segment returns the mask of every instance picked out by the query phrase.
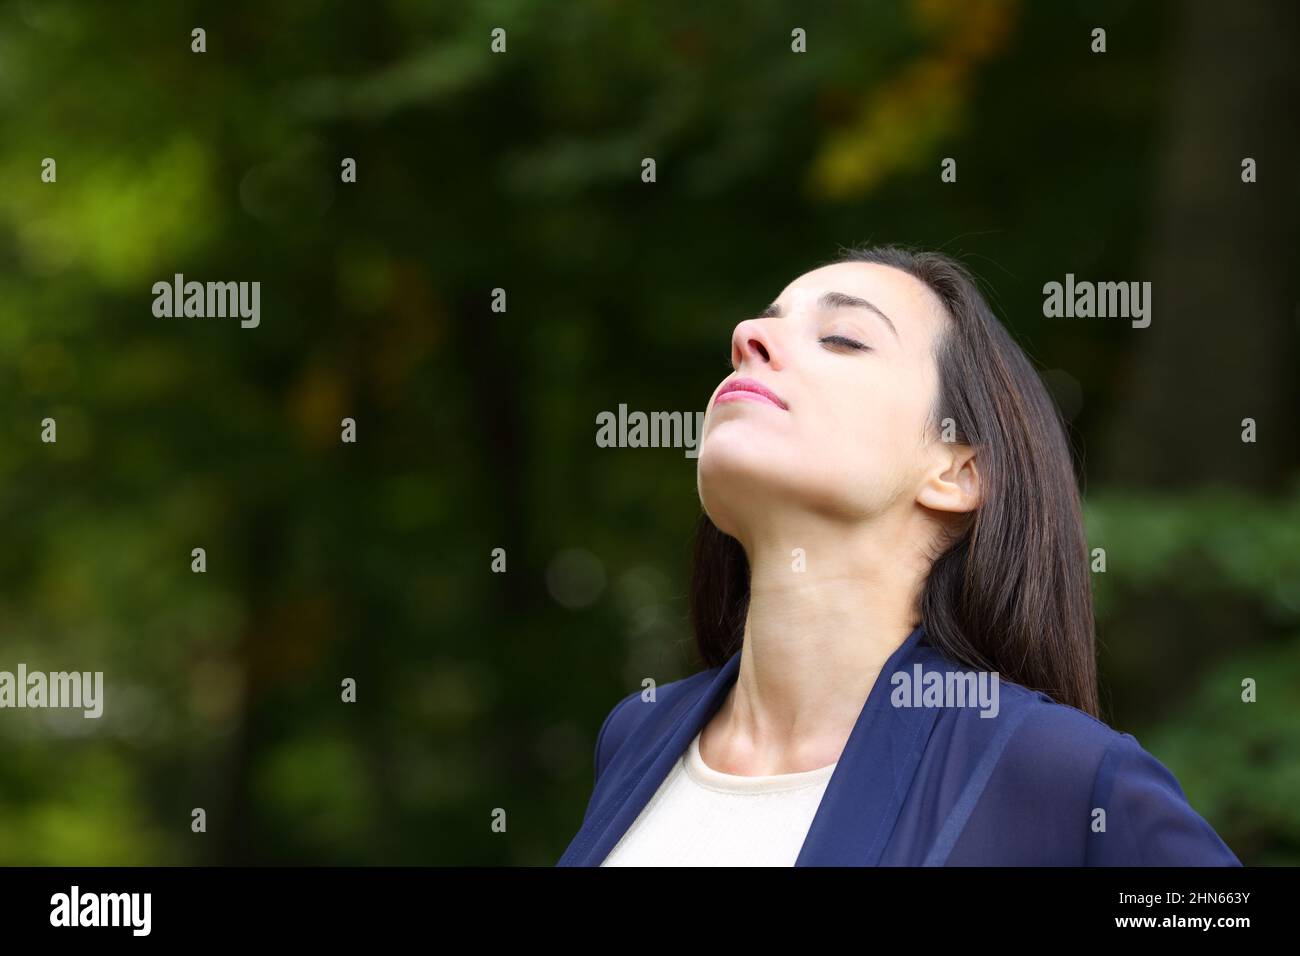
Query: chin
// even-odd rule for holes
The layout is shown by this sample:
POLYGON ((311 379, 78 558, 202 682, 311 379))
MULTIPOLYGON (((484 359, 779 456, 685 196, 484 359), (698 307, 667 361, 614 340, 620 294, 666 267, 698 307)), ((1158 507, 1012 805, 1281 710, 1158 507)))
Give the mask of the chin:
POLYGON ((733 434, 711 433, 702 444, 697 463, 697 489, 704 509, 720 530, 735 537, 736 522, 729 515, 788 504, 793 497, 800 497, 802 484, 797 463, 789 461, 790 455, 774 453, 769 442, 754 441, 752 435, 744 436, 737 431, 733 434))
POLYGON ((777 457, 769 443, 746 428, 713 428, 701 444, 697 467, 701 485, 716 483, 724 488, 736 484, 748 484, 761 479, 764 474, 772 471, 777 457))

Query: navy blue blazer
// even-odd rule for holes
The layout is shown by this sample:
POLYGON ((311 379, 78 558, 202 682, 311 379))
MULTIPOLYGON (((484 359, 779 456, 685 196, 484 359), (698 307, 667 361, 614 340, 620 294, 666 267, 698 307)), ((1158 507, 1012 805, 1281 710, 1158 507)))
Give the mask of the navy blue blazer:
MULTIPOLYGON (((851 732, 798 854, 795 866, 972 866, 1241 866, 1240 861, 1205 820, 1191 808, 1173 774, 1129 734, 1119 732, 1079 710, 1016 684, 999 681, 997 716, 983 716, 977 706, 894 706, 892 675, 901 672, 972 672, 951 662, 927 641, 919 625, 886 662, 851 732)), ((655 702, 643 701, 639 690, 622 699, 604 719, 595 748, 595 783, 581 827, 556 865, 598 867, 640 813, 689 744, 721 704, 737 676, 743 646, 725 664, 658 687, 655 702)))

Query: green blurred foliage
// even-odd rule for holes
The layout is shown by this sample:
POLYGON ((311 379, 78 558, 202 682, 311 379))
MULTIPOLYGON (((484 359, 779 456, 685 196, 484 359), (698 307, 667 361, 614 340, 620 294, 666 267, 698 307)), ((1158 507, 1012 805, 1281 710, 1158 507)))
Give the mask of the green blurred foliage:
POLYGON ((1289 495, 1263 499, 1230 488, 1208 487, 1183 495, 1130 494, 1093 495, 1085 505, 1090 548, 1106 551, 1106 572, 1094 576, 1101 640, 1124 631, 1117 626, 1138 594, 1157 590, 1166 606, 1246 605, 1270 624, 1274 639, 1263 644, 1239 622, 1219 630, 1203 626, 1198 636, 1209 646, 1191 647, 1188 631, 1165 631, 1107 650, 1116 663, 1108 671, 1128 674, 1132 697, 1160 691, 1169 709, 1153 728, 1136 730, 1141 742, 1172 769, 1197 810, 1214 823, 1242 860, 1259 865, 1295 865, 1300 855, 1300 743, 1300 481, 1296 481, 1289 495))

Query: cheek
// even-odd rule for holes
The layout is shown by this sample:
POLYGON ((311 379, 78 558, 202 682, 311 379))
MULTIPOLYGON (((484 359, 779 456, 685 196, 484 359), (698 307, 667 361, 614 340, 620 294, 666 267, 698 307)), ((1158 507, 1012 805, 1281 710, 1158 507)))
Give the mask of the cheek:
POLYGON ((919 414, 911 395, 892 383, 889 387, 874 389, 870 395, 855 395, 852 407, 840 406, 835 414, 826 416, 818 423, 815 447, 805 464, 819 471, 854 498, 869 498, 874 501, 894 495, 910 473, 918 447, 919 414))

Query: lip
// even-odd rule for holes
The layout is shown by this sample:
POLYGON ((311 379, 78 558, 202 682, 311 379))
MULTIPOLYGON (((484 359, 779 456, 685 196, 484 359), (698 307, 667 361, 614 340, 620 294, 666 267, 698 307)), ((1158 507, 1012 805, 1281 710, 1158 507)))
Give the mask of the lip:
POLYGON ((755 401, 773 405, 784 410, 788 410, 788 405, 774 392, 752 378, 742 378, 732 380, 723 386, 716 396, 714 404, 742 400, 755 401))

